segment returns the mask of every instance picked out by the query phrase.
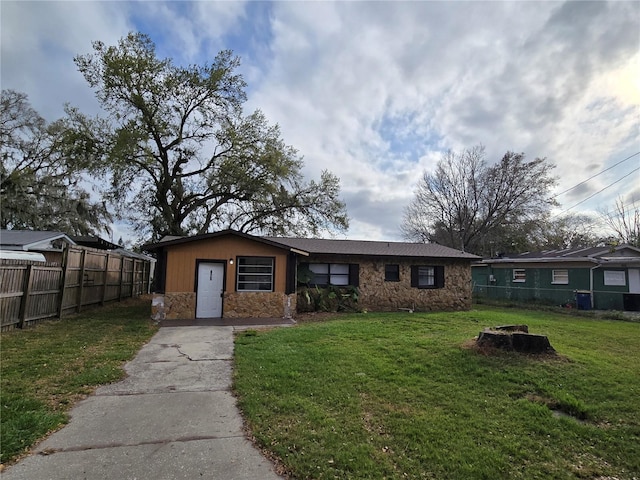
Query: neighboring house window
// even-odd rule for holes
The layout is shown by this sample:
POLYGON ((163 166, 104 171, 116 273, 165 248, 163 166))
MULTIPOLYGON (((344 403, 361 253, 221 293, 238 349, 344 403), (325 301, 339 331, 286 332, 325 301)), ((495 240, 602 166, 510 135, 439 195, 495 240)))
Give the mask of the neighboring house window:
POLYGON ((411 286, 415 288, 423 288, 427 289, 442 288, 444 287, 444 266, 417 266, 415 265, 411 267, 411 286))
POLYGON ((609 286, 625 286, 626 284, 625 271, 610 271, 604 270, 604 285, 609 286))
POLYGON ((386 265, 385 266, 385 281, 392 282, 397 282, 400 280, 399 269, 399 265, 395 264, 388 264, 386 265))
POLYGON ((526 273, 525 269, 513 269, 513 282, 525 282, 526 280, 526 273))
POLYGON ((238 257, 237 266, 237 291, 273 291, 274 259, 269 257, 238 257))
POLYGON ((552 283, 555 284, 568 284, 569 282, 568 271, 567 269, 556 269, 552 270, 552 283))
POLYGON ((315 275, 309 284, 319 286, 326 286, 330 285, 339 286, 346 286, 350 285, 354 286, 358 286, 358 272, 359 266, 356 264, 309 264, 309 269, 315 275))

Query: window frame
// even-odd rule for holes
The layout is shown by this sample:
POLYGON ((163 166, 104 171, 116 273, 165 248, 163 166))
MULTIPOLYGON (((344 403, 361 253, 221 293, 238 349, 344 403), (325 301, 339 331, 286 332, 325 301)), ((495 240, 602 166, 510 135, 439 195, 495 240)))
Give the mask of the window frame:
POLYGON ((603 286, 612 286, 623 287, 627 285, 626 274, 625 270, 603 270, 603 286))
POLYGON ((359 287, 359 264, 345 263, 310 262, 303 264, 315 275, 307 285, 322 288, 327 288, 331 286, 336 287, 359 287), (320 283, 316 282, 316 272, 313 271, 312 266, 327 266, 326 273, 322 272, 317 274, 326 277, 326 283, 320 283), (332 277, 342 277, 346 278, 347 283, 331 283, 332 277), (342 268, 346 267, 348 272, 332 272, 331 266, 342 268))
POLYGON ((552 269, 552 279, 551 283, 554 284, 565 285, 569 284, 569 269, 552 269), (565 273, 559 273, 563 271, 565 273))
POLYGON ((274 292, 275 282, 275 257, 263 256, 238 256, 236 259, 236 277, 235 281, 236 287, 236 292, 250 292, 267 293, 274 292), (241 272, 241 267, 266 267, 266 265, 254 264, 243 264, 243 260, 247 259, 251 259, 270 260, 270 272, 241 272), (241 280, 241 276, 256 276, 270 276, 269 285, 270 289, 257 289, 241 288, 241 284, 266 284, 266 282, 259 280, 255 281, 241 280))
POLYGON ((512 282, 517 283, 525 283, 526 281, 526 269, 522 268, 514 268, 512 271, 512 282))
POLYGON ((385 275, 384 282, 400 282, 400 264, 385 264, 385 275))
POLYGON ((445 284, 445 267, 441 265, 411 265, 411 287, 421 289, 435 289, 444 288, 445 284), (426 278, 433 278, 433 283, 422 283, 421 279, 426 278), (421 272, 421 269, 431 269, 432 274, 421 272))

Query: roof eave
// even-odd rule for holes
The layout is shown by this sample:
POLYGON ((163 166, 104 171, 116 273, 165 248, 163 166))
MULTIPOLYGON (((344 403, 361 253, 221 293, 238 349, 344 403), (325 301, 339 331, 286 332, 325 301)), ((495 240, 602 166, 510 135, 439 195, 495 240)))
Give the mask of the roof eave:
POLYGON ((564 257, 559 257, 543 258, 537 257, 539 258, 511 258, 489 259, 484 259, 477 263, 486 264, 491 264, 528 263, 585 263, 583 262, 592 263, 600 263, 597 259, 589 257, 572 258, 564 257))
POLYGON ((168 246, 178 245, 180 244, 220 237, 226 235, 232 235, 258 242, 305 256, 309 256, 309 252, 299 249, 261 237, 251 235, 246 233, 233 230, 224 230, 217 232, 204 234, 188 237, 183 237, 163 242, 158 242, 141 246, 142 250, 151 251, 151 252, 156 251, 168 246))

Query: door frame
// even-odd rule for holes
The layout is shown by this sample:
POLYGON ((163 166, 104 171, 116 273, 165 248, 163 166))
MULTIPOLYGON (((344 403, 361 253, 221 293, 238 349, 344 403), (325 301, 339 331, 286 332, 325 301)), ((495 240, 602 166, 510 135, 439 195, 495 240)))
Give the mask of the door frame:
POLYGON ((201 263, 210 264, 222 264, 223 268, 223 276, 221 308, 221 315, 220 319, 224 317, 224 295, 227 291, 226 287, 227 269, 227 261, 218 259, 196 259, 195 270, 194 277, 195 275, 194 286, 195 299, 194 312, 194 318, 197 318, 198 289, 198 281, 199 267, 201 263))

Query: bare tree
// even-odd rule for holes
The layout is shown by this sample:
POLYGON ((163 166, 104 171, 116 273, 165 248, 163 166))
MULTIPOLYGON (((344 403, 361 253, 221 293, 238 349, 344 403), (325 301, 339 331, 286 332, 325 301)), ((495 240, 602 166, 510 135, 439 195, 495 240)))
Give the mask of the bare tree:
POLYGON ((583 248, 595 246, 603 241, 596 233, 596 221, 594 217, 584 214, 576 214, 553 218, 545 222, 540 225, 539 232, 535 239, 536 242, 535 249, 554 249, 583 248))
POLYGON ((548 215, 549 209, 557 203, 549 194, 550 188, 556 184, 556 178, 550 175, 554 166, 540 158, 527 162, 523 153, 507 152, 497 164, 488 167, 485 160, 485 150, 483 146, 476 146, 460 153, 446 152, 437 165, 434 173, 425 173, 418 185, 414 198, 405 211, 401 228, 405 238, 416 241, 430 241, 480 254, 488 253, 487 243, 493 242, 492 250, 509 250, 514 241, 510 237, 544 220, 548 215))
POLYGON ((609 207, 599 211, 600 217, 606 226, 613 231, 619 242, 635 246, 640 248, 640 204, 636 198, 632 199, 630 204, 626 203, 622 197, 616 200, 614 209, 609 211, 609 207))

